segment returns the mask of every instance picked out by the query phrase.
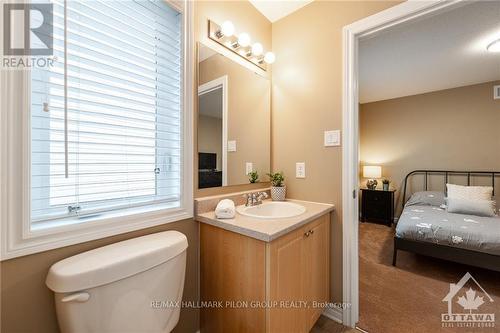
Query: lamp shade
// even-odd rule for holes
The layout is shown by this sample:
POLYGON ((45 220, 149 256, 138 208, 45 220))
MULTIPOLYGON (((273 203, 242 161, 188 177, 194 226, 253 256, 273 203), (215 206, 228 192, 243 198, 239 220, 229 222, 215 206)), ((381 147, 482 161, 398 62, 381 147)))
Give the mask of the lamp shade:
POLYGON ((380 178, 382 177, 382 173, 381 166, 363 166, 363 177, 373 179, 380 178))

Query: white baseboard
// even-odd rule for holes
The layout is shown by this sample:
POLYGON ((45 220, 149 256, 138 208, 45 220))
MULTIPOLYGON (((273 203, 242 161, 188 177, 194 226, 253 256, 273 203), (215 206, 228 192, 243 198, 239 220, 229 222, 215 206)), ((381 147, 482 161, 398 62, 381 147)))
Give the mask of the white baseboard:
POLYGON ((324 310, 323 315, 332 320, 342 324, 343 320, 342 321, 343 316, 342 309, 335 307, 328 307, 324 310))

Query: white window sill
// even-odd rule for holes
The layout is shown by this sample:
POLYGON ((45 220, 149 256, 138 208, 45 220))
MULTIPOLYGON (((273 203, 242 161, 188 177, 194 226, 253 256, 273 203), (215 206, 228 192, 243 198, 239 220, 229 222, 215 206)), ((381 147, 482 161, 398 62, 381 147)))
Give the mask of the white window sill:
POLYGON ((138 215, 147 219, 149 215, 161 212, 167 215, 171 212, 181 209, 179 200, 176 202, 151 204, 142 206, 119 209, 115 211, 89 213, 81 216, 70 216, 59 218, 32 222, 30 232, 27 236, 27 238, 36 237, 46 234, 52 234, 65 231, 65 229, 72 230, 81 226, 83 228, 94 225, 98 226, 113 220, 119 218, 122 220, 128 221, 138 215))
MULTIPOLYGON (((8 248, 4 249, 1 260, 5 260, 36 253, 55 249, 76 244, 109 237, 116 235, 188 219, 193 218, 193 213, 191 207, 185 208, 172 208, 156 209, 155 211, 141 212, 131 215, 124 215, 125 212, 109 214, 100 218, 84 219, 84 222, 74 223, 69 224, 67 220, 60 225, 54 225, 50 228, 44 223, 45 229, 41 225, 29 232, 23 234, 23 239, 16 239, 10 238, 8 248)), ((45 222, 48 223, 62 223, 60 222, 45 222)))

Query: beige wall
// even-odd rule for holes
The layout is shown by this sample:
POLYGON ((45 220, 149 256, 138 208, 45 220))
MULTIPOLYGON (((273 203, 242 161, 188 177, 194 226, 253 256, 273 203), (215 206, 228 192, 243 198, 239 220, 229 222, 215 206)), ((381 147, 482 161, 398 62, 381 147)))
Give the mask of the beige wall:
POLYGON ((273 50, 278 58, 273 66, 272 115, 272 132, 273 168, 284 171, 288 188, 288 197, 331 203, 336 205, 332 230, 332 296, 335 301, 340 301, 342 292, 342 240, 341 201, 341 148, 332 147, 328 148, 323 147, 323 130, 341 129, 342 65, 342 27, 346 25, 396 4, 396 2, 376 1, 315 1, 305 7, 273 24, 273 50), (295 162, 306 162, 306 179, 296 179, 295 176, 295 162))
MULTIPOLYGON (((196 1, 195 3, 196 27, 195 25, 196 40, 215 48, 219 46, 215 43, 207 38, 208 32, 208 27, 207 20, 210 18, 216 22, 221 23, 226 20, 231 20, 235 26, 237 33, 245 31, 250 34, 253 40, 258 41, 263 44, 265 50, 272 50, 272 26, 270 22, 247 1, 196 1)), ((237 185, 227 187, 203 189, 199 190, 195 188, 195 197, 199 197, 227 193, 246 190, 257 189, 270 184, 268 183, 258 183, 256 184, 237 185)), ((195 169, 194 178, 195 184, 198 184, 198 176, 195 169)), ((197 156, 195 156, 195 165, 197 165, 197 156)), ((236 55, 230 55, 233 57, 239 57, 236 55)), ((197 151, 197 146, 194 150, 197 151)))
MULTIPOLYGON (((361 165, 373 164, 382 166, 383 177, 390 179, 397 191, 398 213, 401 209, 401 186, 407 172, 417 169, 466 170, 500 170, 500 100, 493 100, 493 82, 482 84, 364 104, 360 105, 360 155, 361 165)), ((435 180, 442 186, 443 178, 435 180)))
MULTIPOLYGON (((199 84, 201 85, 226 75, 228 76, 228 140, 235 140, 237 144, 237 152, 227 152, 228 164, 227 173, 228 185, 236 185, 249 183, 248 177, 245 173, 246 162, 252 162, 254 170, 258 171, 261 180, 268 178, 264 175, 270 171, 271 123, 271 93, 269 80, 258 75, 235 62, 219 54, 215 54, 199 64, 199 84)), ((198 139, 198 145, 204 144, 198 139)))
POLYGON ((222 171, 222 119, 208 116, 199 116, 198 120, 198 148, 199 152, 212 153, 217 153, 217 169, 222 171))

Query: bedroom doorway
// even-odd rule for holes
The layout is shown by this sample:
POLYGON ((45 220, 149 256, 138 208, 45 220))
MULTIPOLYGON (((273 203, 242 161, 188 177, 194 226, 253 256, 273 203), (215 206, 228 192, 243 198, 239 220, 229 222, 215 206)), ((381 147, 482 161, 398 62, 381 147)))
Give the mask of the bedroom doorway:
POLYGON ((227 168, 228 163, 227 158, 228 116, 228 78, 226 75, 198 86, 198 103, 199 107, 198 124, 198 168, 199 172, 198 181, 198 188, 203 188, 227 186, 228 181, 227 168))
MULTIPOLYGON (((406 2, 345 27, 343 32, 344 50, 343 135, 344 148, 343 153, 343 222, 343 303, 347 305, 342 312, 343 324, 354 327, 359 320, 359 253, 360 249, 359 230, 359 216, 360 204, 359 200, 360 180, 360 151, 359 147, 360 123, 359 114, 360 104, 359 88, 360 74, 359 51, 360 41, 374 38, 388 30, 403 26, 471 4, 471 2, 463 1, 453 1, 447 2, 432 1, 428 2, 406 2)), ((367 166, 379 166, 384 161, 369 161, 367 166)), ((379 169, 376 174, 366 173, 367 178, 377 178, 379 169)), ((396 207, 401 205, 401 201, 394 203, 396 207)), ((371 125, 377 127, 375 120, 371 125)), ((450 280, 445 283, 459 282, 450 280)))

